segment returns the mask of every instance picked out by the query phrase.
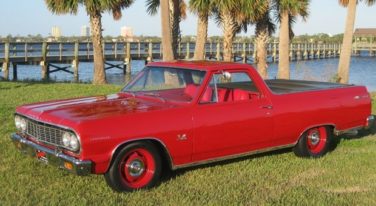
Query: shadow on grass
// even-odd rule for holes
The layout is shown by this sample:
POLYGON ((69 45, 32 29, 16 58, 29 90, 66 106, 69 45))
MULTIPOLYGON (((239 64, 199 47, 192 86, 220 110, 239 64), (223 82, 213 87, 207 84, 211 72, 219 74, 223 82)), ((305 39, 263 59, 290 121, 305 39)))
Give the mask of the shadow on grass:
POLYGON ((8 82, 24 84, 30 85, 37 84, 47 84, 62 83, 85 84, 91 84, 91 82, 89 81, 78 81, 78 82, 70 80, 58 80, 52 79, 40 80, 32 79, 14 80, 10 80, 0 79, 0 82, 8 82))

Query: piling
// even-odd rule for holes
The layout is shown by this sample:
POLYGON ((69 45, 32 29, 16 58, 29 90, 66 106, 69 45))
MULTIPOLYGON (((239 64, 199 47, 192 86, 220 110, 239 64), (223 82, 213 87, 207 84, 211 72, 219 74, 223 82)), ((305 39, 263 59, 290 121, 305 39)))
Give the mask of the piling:
MULTIPOLYGON (((42 80, 47 80, 49 78, 49 74, 48 63, 46 62, 47 54, 47 44, 48 43, 44 42, 42 44, 42 53, 41 51, 42 57, 42 61, 40 63, 41 68, 42 80)), ((60 46, 59 47, 60 49, 60 46)))
MULTIPOLYGON (((149 42, 148 47, 148 56, 145 63, 146 64, 153 61, 153 46, 152 42, 149 42)), ((180 42, 179 44, 179 56, 180 54, 180 42)))
POLYGON ((79 64, 79 43, 77 42, 75 42, 74 51, 74 58, 72 62, 73 73, 74 77, 74 82, 78 82, 79 80, 79 74, 78 70, 79 64))
POLYGON ((9 48, 10 46, 8 42, 6 44, 5 42, 4 49, 4 61, 2 66, 3 70, 3 76, 5 80, 9 80, 9 48))
POLYGON ((247 63, 247 57, 246 48, 246 44, 244 41, 243 46, 243 52, 242 56, 243 60, 242 58, 243 62, 243 63, 247 63))
POLYGON ((125 51, 124 68, 123 73, 124 71, 124 75, 130 75, 131 73, 131 49, 130 42, 127 42, 126 44, 125 51))
POLYGON ((217 43, 217 47, 216 50, 217 48, 216 55, 216 60, 219 61, 221 60, 221 46, 220 42, 217 43))
POLYGON ((18 74, 17 63, 14 63, 13 61, 13 79, 15 82, 18 78, 18 74))
POLYGON ((190 42, 187 42, 186 45, 186 54, 185 59, 189 59, 190 57, 190 42))

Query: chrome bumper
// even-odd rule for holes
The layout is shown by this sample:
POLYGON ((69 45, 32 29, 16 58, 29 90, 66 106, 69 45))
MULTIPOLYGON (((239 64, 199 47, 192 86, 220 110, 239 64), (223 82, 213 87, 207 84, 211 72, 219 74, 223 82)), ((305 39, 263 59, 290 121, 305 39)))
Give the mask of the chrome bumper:
POLYGON ((72 157, 64 154, 60 152, 43 147, 35 143, 24 138, 17 134, 11 134, 11 138, 17 149, 18 149, 24 154, 29 156, 34 157, 43 162, 57 167, 73 173, 77 175, 87 175, 91 173, 92 167, 92 161, 82 161, 72 157), (42 157, 38 157, 38 153, 42 153, 45 155, 42 157), (71 166, 67 168, 67 165, 71 166))

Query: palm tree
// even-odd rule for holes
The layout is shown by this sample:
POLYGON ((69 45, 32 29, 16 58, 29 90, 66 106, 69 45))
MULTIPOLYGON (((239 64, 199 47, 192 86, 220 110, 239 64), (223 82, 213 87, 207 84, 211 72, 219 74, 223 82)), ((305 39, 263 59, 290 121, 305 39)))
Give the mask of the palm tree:
POLYGON ((212 9, 213 6, 211 0, 190 0, 189 2, 190 10, 197 14, 198 18, 197 23, 197 34, 195 47, 194 56, 193 58, 196 60, 204 60, 205 58, 205 44, 207 39, 208 23, 209 15, 210 15, 213 8, 212 9))
MULTIPOLYGON (((340 56, 338 68, 338 77, 337 81, 341 83, 348 83, 349 77, 349 72, 350 60, 351 56, 352 44, 354 25, 356 14, 356 8, 358 0, 339 0, 339 3, 343 6, 347 7, 347 16, 344 35, 343 40, 340 56)), ((366 3, 370 6, 374 4, 376 0, 365 0, 366 3)))
MULTIPOLYGON (((178 55, 177 54, 178 47, 180 40, 181 32, 180 28, 180 24, 181 20, 186 18, 186 5, 184 1, 182 0, 169 0, 168 2, 168 6, 170 22, 170 32, 172 32, 172 41, 173 53, 174 59, 176 59, 178 55)), ((146 3, 147 11, 150 15, 154 15, 156 14, 161 3, 160 0, 146 0, 146 3)))
POLYGON ((257 54, 256 52, 256 59, 257 69, 260 75, 265 79, 268 77, 267 66, 267 45, 270 37, 275 31, 275 25, 270 17, 270 13, 271 11, 269 8, 263 15, 256 23, 256 27, 255 32, 256 36, 255 41, 257 54))
POLYGON ((256 21, 256 19, 260 18, 267 8, 265 5, 269 2, 268 1, 258 0, 213 0, 213 4, 215 5, 217 21, 222 27, 224 40, 223 45, 223 57, 224 61, 232 61, 232 48, 233 42, 235 35, 243 29, 246 31, 248 24, 256 21))
POLYGON ((77 14, 79 5, 83 5, 85 8, 87 13, 90 18, 92 38, 94 54, 94 69, 93 84, 106 84, 106 78, 104 66, 104 62, 102 46, 102 25, 101 18, 103 13, 107 11, 111 12, 115 20, 121 19, 121 10, 130 6, 133 2, 133 0, 99 0, 95 1, 89 0, 70 0, 66 1, 58 0, 45 0, 46 3, 49 10, 56 14, 77 14))
POLYGON ((175 59, 174 55, 173 54, 172 41, 171 30, 169 10, 169 0, 162 0, 160 1, 161 13, 161 17, 162 37, 162 41, 163 57, 163 61, 170 61, 175 59))
POLYGON ((281 79, 290 79, 289 56, 290 49, 289 47, 290 43, 290 39, 291 39, 293 35, 291 27, 295 17, 300 16, 305 20, 308 16, 308 12, 309 0, 274 0, 274 7, 276 10, 280 23, 279 46, 279 59, 278 72, 277 77, 281 79))

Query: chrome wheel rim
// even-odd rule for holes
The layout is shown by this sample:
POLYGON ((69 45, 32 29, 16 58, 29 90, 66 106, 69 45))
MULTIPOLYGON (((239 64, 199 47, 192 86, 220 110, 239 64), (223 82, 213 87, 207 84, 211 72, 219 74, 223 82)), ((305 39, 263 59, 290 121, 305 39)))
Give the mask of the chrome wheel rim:
POLYGON ((134 160, 128 164, 126 166, 130 175, 130 176, 134 177, 138 177, 143 174, 144 170, 145 170, 145 166, 142 160, 136 159, 134 160))

